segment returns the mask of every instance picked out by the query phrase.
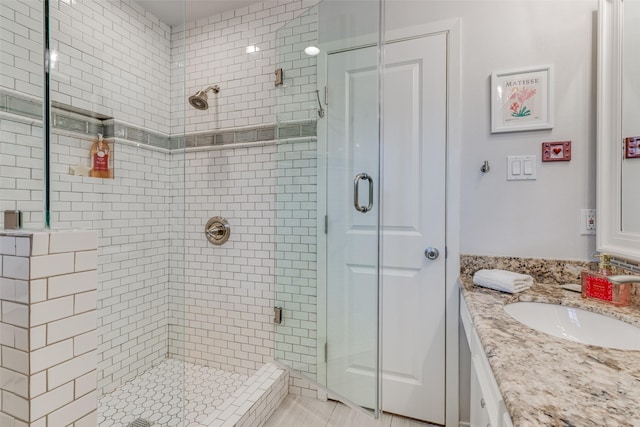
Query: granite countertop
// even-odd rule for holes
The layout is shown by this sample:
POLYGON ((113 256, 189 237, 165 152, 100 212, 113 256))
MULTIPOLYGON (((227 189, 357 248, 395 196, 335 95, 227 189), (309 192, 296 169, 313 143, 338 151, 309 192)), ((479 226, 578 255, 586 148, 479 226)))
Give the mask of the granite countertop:
POLYGON ((640 351, 616 350, 582 344, 554 337, 532 329, 511 318, 503 309, 504 304, 519 301, 531 301, 551 303, 581 308, 611 316, 640 327, 640 307, 635 305, 619 308, 606 303, 581 298, 580 294, 564 290, 557 284, 535 284, 527 291, 513 295, 473 286, 470 274, 461 274, 460 279, 461 291, 514 425, 519 426, 640 426, 640 351))

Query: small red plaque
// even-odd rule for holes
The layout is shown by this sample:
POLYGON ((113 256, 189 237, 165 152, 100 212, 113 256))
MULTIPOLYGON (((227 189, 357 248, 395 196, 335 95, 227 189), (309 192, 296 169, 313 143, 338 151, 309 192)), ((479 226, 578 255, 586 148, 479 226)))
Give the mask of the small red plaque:
POLYGON ((571 141, 564 141, 562 142, 547 142, 542 144, 542 162, 561 161, 571 161, 571 141))
POLYGON ((625 158, 640 158, 640 137, 629 137, 624 139, 625 145, 625 158))

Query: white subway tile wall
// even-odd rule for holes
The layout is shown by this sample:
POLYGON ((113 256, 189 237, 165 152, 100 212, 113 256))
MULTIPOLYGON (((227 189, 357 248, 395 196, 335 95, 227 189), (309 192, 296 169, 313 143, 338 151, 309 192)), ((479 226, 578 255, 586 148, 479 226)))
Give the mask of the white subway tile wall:
POLYGON ((187 215, 184 237, 185 253, 183 287, 176 286, 170 300, 172 311, 170 325, 170 354, 192 363, 198 363, 251 375, 266 362, 273 359, 273 327, 272 318, 273 288, 274 213, 273 209, 275 180, 272 176, 277 166, 273 158, 277 151, 276 145, 272 144, 266 146, 217 149, 187 153, 185 163, 187 174, 185 205, 187 215), (204 225, 211 216, 222 216, 230 222, 231 236, 228 242, 221 246, 211 246, 204 234, 204 225))
POLYGON ((51 81, 52 101, 101 114, 158 132, 169 133, 170 109, 170 83, 171 31, 169 26, 131 0, 77 0, 72 2, 56 0, 51 2, 51 49, 56 52, 56 60, 52 65, 51 81))
POLYGON ((284 307, 284 323, 276 327, 275 354, 276 358, 301 371, 315 378, 316 374, 317 336, 317 285, 316 281, 317 207, 317 148, 315 140, 278 145, 277 162, 276 206, 275 253, 276 305, 284 307))
POLYGON ((2 73, 0 73, 0 86, 15 91, 41 99, 43 95, 43 81, 42 77, 43 57, 43 16, 42 3, 38 2, 14 0, 3 0, 0 4, 0 22, 2 46, 0 50, 2 55, 0 63, 2 67, 2 73))
MULTIPOLYGON (((72 2, 56 0, 50 2, 50 42, 53 55, 51 66, 51 97, 52 101, 111 117, 164 134, 170 134, 171 29, 132 0, 79 0, 72 2)), ((0 210, 22 210, 24 227, 41 228, 44 223, 43 143, 41 121, 26 121, 0 115, 0 210)), ((2 30, 0 88, 7 91, 32 96, 34 101, 41 101, 43 89, 43 68, 42 3, 13 0, 3 0, 0 4, 0 26, 2 30)), ((4 220, 0 214, 0 228, 4 220)))
MULTIPOLYGON (((6 210, 21 210, 23 214, 23 227, 28 228, 41 228, 44 223, 43 207, 44 203, 44 187, 43 174, 44 156, 42 132, 41 124, 32 124, 33 120, 20 117, 7 117, 0 114, 0 213, 6 210)), ((0 215, 0 227, 4 227, 4 215, 0 215)), ((2 70, 0 77, 4 74, 5 66, 1 64, 2 70)), ((0 50, 4 53, 4 41, 0 50)), ((4 0, 0 6, 1 11, 4 4, 4 0)))
MULTIPOLYGON (((305 364, 315 374, 315 282, 315 198, 315 143, 305 140, 280 146, 269 145, 187 153, 146 148, 115 142, 115 180, 105 180, 69 175, 69 165, 86 164, 91 141, 70 132, 55 131, 52 137, 52 224, 56 227, 98 230, 98 250, 82 252, 70 261, 44 250, 42 242, 34 240, 33 248, 42 259, 34 264, 34 275, 46 275, 48 267, 71 271, 98 263, 98 290, 74 299, 74 315, 86 316, 85 309, 97 298, 98 348, 96 352, 98 395, 112 390, 170 355, 191 361, 250 374, 274 357, 273 308, 276 284, 287 291, 285 319, 295 339, 281 348, 293 362, 305 364), (212 215, 227 216, 232 225, 232 240, 224 247, 211 247, 202 234, 205 221, 212 215), (288 234, 282 241, 275 239, 280 227, 288 234), (288 168, 280 177, 279 166, 288 168)), ((174 136, 221 128, 276 123, 276 112, 288 120, 315 118, 315 61, 293 53, 276 60, 277 30, 318 0, 268 1, 170 29, 131 1, 106 0, 102 1, 52 2, 52 46, 58 53, 52 79, 53 97, 56 101, 109 116, 158 133, 174 136), (204 112, 187 107, 187 96, 214 83, 223 88, 217 98, 210 93, 211 108, 204 112), (273 87, 275 65, 285 67, 286 88, 273 87), (246 46, 257 46, 260 50, 248 54, 246 46)), ((25 210, 25 226, 42 226, 42 131, 36 122, 0 115, 0 208, 25 210)), ((39 95, 40 67, 41 39, 30 32, 3 43, 2 51, 21 52, 28 46, 32 62, 15 74, 24 77, 33 87, 14 78, 0 80, 0 86, 31 95, 39 95)), ((297 49, 315 37, 314 13, 304 15, 282 33, 286 51, 297 49)), ((25 14, 42 15, 40 10, 25 8, 22 1, 1 1, 2 24, 25 14)), ((46 303, 45 287, 34 278, 33 298, 46 303)), ((7 267, 15 276, 25 273, 11 260, 7 267)), ((36 329, 31 339, 40 346, 47 345, 36 329)), ((52 287, 62 301, 69 291, 52 287)), ((70 289, 84 289, 82 284, 70 281, 70 289)), ((74 345, 81 345, 83 335, 77 336, 74 345)))
POLYGON ((312 137, 296 141, 244 148, 227 148, 187 153, 186 164, 187 175, 185 208, 188 213, 185 235, 184 288, 173 286, 169 304, 173 311, 170 321, 170 355, 191 362, 252 375, 265 362, 273 360, 275 331, 272 319, 274 302, 284 304, 284 325, 279 327, 280 336, 276 347, 279 358, 315 377, 316 370, 316 295, 315 291, 316 199, 316 144, 312 137), (222 246, 211 246, 204 234, 204 225, 211 216, 223 216, 231 224, 231 238, 222 246))
POLYGON ((50 257, 85 258, 85 252, 96 252, 97 233, 86 231, 66 231, 62 232, 12 233, 0 232, 0 354, 0 392, 3 400, 0 409, 0 424, 4 426, 32 426, 53 427, 72 424, 82 419, 95 418, 97 403, 96 359, 97 355, 96 302, 97 279, 95 263, 53 263, 41 261, 50 257), (15 259, 25 260, 19 264, 26 264, 26 277, 15 280, 14 268, 7 269, 15 259))
MULTIPOLYGON (((315 96, 315 59, 305 59, 294 53, 276 60, 277 33, 286 24, 307 9, 317 4, 319 0, 274 0, 255 4, 190 22, 184 27, 172 27, 172 61, 184 61, 186 78, 186 92, 174 89, 171 100, 173 127, 172 134, 200 132, 214 129, 273 123, 280 121, 315 118, 315 110, 309 102, 311 93, 315 96), (188 96, 215 84, 219 85, 221 90, 217 95, 209 93, 209 109, 204 111, 194 109, 188 103, 188 96), (287 98, 277 99, 285 93, 284 87, 274 87, 275 69, 285 66, 285 81, 288 88, 287 98), (286 104, 287 117, 276 117, 279 103, 286 104)), ((317 38, 317 18, 313 15, 303 20, 291 30, 294 37, 281 38, 278 51, 293 50, 293 46, 317 38)))
MULTIPOLYGON (((97 292, 99 341, 98 346, 98 394, 109 392, 158 363, 167 354, 168 285, 169 253, 171 244, 169 206, 171 202, 171 177, 166 173, 172 166, 171 155, 165 150, 152 150, 123 143, 117 145, 115 151, 115 179, 100 179, 68 175, 68 165, 83 161, 92 142, 66 134, 53 135, 52 172, 52 224, 57 228, 78 228, 98 230, 98 250, 85 253, 73 261, 80 265, 97 262, 99 287, 97 292)), ((54 240, 49 243, 54 249, 64 244, 54 240)), ((67 287, 82 285, 71 281, 67 287)), ((66 292, 53 288, 49 292, 66 292)))
POLYGON ((310 119, 316 119, 318 115, 318 96, 320 96, 320 102, 324 102, 324 93, 316 95, 317 83, 317 57, 307 55, 304 51, 306 47, 318 45, 318 7, 313 7, 291 20, 276 32, 276 55, 275 62, 277 68, 282 68, 285 76, 285 84, 276 89, 277 103, 277 117, 279 122, 285 122, 310 119))

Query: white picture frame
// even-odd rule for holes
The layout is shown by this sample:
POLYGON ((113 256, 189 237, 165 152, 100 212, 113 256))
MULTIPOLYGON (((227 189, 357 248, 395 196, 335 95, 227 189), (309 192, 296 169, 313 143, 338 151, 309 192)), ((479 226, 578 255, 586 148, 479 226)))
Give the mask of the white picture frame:
POLYGON ((511 132, 549 129, 553 128, 553 65, 548 65, 530 67, 492 73, 491 78, 491 133, 511 132))

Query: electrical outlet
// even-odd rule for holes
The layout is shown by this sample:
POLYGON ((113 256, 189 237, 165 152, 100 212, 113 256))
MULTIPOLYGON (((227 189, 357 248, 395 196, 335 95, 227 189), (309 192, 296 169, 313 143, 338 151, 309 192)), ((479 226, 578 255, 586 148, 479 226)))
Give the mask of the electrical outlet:
POLYGON ((596 234, 596 209, 581 209, 580 214, 580 219, 581 235, 592 235, 596 234))

